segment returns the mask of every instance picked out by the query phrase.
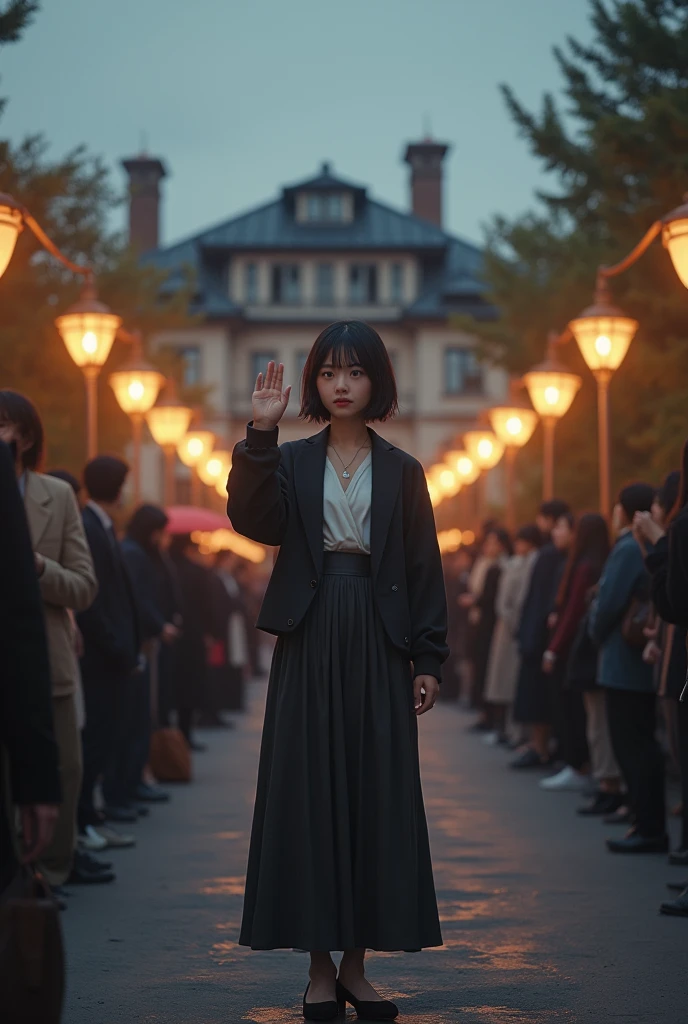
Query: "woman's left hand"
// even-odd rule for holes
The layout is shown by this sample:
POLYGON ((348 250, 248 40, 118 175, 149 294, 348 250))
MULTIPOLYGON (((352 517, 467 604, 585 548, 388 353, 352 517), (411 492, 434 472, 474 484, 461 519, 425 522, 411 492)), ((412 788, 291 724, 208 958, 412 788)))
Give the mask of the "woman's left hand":
POLYGON ((413 681, 414 697, 414 711, 417 716, 422 715, 433 707, 436 701, 439 691, 439 685, 438 681, 434 676, 428 675, 417 675, 413 681))

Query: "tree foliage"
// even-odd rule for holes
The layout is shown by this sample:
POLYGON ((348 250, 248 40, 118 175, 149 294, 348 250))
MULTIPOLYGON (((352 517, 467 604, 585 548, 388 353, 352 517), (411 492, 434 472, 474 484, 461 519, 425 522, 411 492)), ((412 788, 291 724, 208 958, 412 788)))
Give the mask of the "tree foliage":
MULTIPOLYGON (((594 39, 587 47, 572 38, 554 52, 564 83, 562 100, 546 93, 539 112, 528 112, 508 86, 502 87, 506 103, 522 137, 550 175, 554 186, 537 193, 537 209, 513 221, 497 217, 488 228, 485 272, 491 296, 502 313, 498 323, 476 327, 486 353, 518 374, 543 357, 548 330, 562 327, 590 303, 597 265, 615 263, 633 248, 653 222, 679 204, 688 184, 688 3, 684 0, 589 0, 594 39)), ((661 246, 656 242, 634 267, 611 282, 616 302, 642 325, 611 385, 614 485, 632 476, 654 481, 675 465, 687 431, 688 385, 688 298, 661 246)), ((583 507, 597 503, 597 444, 594 384, 573 343, 562 349, 561 357, 584 376, 585 386, 557 430, 557 489, 583 507)), ((538 450, 536 443, 518 457, 523 477, 530 482, 530 503, 536 497, 538 450)))
MULTIPOLYGON (((152 267, 141 267, 122 237, 111 230, 110 217, 121 201, 112 184, 108 167, 82 146, 58 159, 52 158, 48 142, 41 136, 30 136, 16 144, 0 138, 0 189, 22 203, 70 260, 95 267, 99 297, 123 318, 124 327, 140 329, 144 337, 158 331, 187 325, 192 282, 162 301, 160 297, 165 276, 152 267)), ((46 427, 49 463, 80 471, 85 455, 85 390, 81 371, 74 365, 53 323, 56 316, 77 300, 82 282, 44 251, 28 229, 21 232, 12 260, 0 283, 0 384, 25 392, 38 406, 46 427)), ((101 450, 122 451, 130 438, 130 421, 119 408, 106 378, 127 356, 127 346, 117 341, 99 380, 101 450)), ((0 41, 15 41, 38 5, 14 2, 0 17, 0 41)), ((178 372, 180 366, 163 354, 155 358, 164 372, 178 372)))

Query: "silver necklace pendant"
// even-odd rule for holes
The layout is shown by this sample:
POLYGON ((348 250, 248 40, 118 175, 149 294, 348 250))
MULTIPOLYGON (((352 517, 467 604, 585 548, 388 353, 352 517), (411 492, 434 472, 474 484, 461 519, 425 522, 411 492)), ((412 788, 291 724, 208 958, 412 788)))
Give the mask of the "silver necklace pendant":
POLYGON ((350 477, 350 473, 345 469, 342 474, 342 477, 345 479, 349 479, 350 477))

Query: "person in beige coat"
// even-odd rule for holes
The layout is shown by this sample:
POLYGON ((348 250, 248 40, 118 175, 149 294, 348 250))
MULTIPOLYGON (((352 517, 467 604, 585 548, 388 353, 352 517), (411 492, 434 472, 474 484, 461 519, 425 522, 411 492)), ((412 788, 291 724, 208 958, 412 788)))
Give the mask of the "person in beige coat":
POLYGON ((508 711, 514 701, 520 664, 520 656, 516 637, 521 611, 527 591, 534 562, 541 543, 541 535, 535 524, 522 527, 517 531, 514 541, 515 554, 510 558, 501 577, 496 602, 497 620, 492 638, 485 691, 485 702, 493 707, 492 719, 496 727, 494 733, 489 734, 489 742, 504 742, 508 711))
POLYGON ((97 591, 96 577, 80 514, 72 488, 64 481, 37 473, 43 451, 43 428, 37 411, 29 399, 13 391, 0 390, 0 437, 11 445, 16 456, 16 471, 29 525, 45 618, 51 672, 54 728, 58 746, 63 799, 52 842, 43 855, 40 868, 52 886, 61 886, 70 875, 76 844, 76 811, 81 783, 81 741, 77 717, 77 698, 79 671, 72 611, 83 611, 92 603, 97 591))

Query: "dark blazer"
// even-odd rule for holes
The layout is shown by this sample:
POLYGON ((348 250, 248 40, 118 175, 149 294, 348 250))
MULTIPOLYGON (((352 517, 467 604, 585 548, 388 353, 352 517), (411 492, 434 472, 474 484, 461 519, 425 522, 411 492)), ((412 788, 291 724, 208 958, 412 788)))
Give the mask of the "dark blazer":
POLYGON ((181 609, 182 621, 181 634, 174 647, 177 708, 194 708, 202 706, 207 672, 205 636, 213 635, 215 615, 211 588, 214 577, 211 571, 182 555, 177 555, 172 558, 176 571, 181 597, 181 609))
POLYGON ((166 622, 161 605, 158 580, 157 559, 146 551, 138 542, 126 536, 120 545, 135 596, 143 640, 157 638, 161 633, 166 622))
POLYGON ((549 542, 541 549, 536 558, 522 611, 517 637, 522 656, 533 659, 539 659, 546 649, 549 641, 548 617, 554 609, 556 595, 567 557, 566 552, 559 551, 553 543, 549 542))
MULTIPOLYGON (((292 632, 299 627, 315 595, 323 569, 323 487, 329 427, 314 436, 278 446, 278 428, 271 431, 256 430, 249 423, 246 439, 235 446, 228 484, 228 515, 236 531, 254 540, 280 548, 257 623, 259 629, 278 635, 292 632)), ((413 662, 415 675, 429 674, 441 679, 441 666, 448 654, 446 597, 434 518, 421 463, 370 430, 372 455, 371 570, 376 605, 389 640, 413 662)))
POLYGON ((141 640, 138 611, 133 589, 120 546, 116 541, 114 546, 97 514, 87 506, 83 514, 84 527, 93 558, 99 589, 93 604, 76 618, 84 639, 84 653, 80 662, 85 684, 91 679, 98 682, 102 676, 110 677, 130 674, 137 666, 141 640))
POLYGON ((13 461, 7 445, 0 441, 0 591, 0 817, 0 890, 9 883, 16 868, 10 830, 10 810, 4 803, 8 792, 13 805, 58 804, 61 798, 57 748, 53 733, 50 671, 42 602, 26 516, 16 480, 13 461), (9 787, 2 775, 6 764, 9 772, 9 787))

